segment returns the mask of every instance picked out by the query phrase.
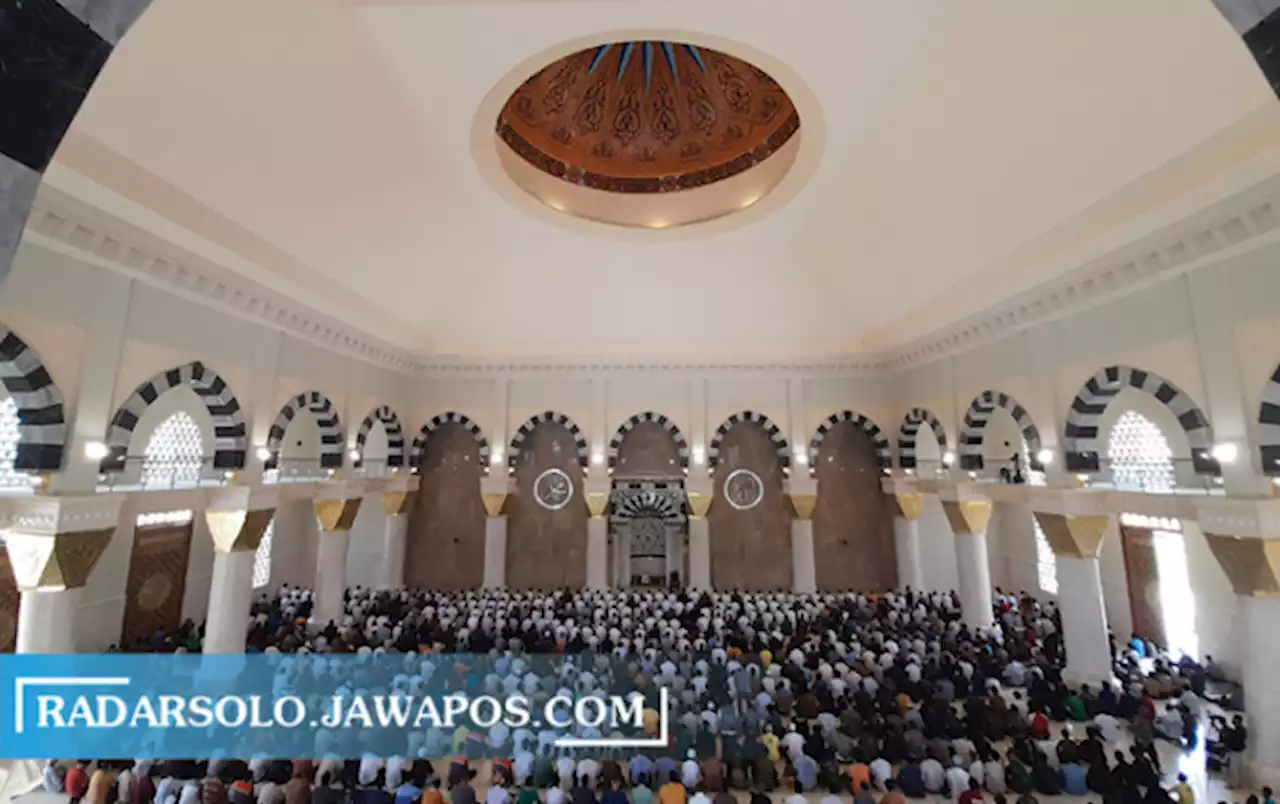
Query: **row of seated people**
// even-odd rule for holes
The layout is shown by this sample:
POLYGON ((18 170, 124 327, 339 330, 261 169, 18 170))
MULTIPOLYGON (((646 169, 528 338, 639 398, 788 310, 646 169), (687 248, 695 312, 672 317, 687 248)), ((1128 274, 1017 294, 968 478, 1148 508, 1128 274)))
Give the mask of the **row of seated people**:
MULTIPOLYGON (((255 602, 247 629, 248 650, 289 654, 413 654, 423 659, 422 672, 402 680, 410 690, 440 655, 466 652, 483 660, 473 680, 484 690, 611 692, 637 683, 669 689, 674 735, 661 756, 631 758, 629 780, 666 781, 670 763, 706 760, 724 763, 726 777, 765 790, 794 782, 807 791, 846 785, 849 768, 868 768, 875 788, 894 784, 910 796, 932 793, 961 771, 991 794, 1043 792, 1075 783, 1079 766, 1088 787, 1100 795, 1121 786, 1107 780, 1159 776, 1159 760, 1151 745, 1161 736, 1184 745, 1196 738, 1203 706, 1193 688, 1200 664, 1136 656, 1132 645, 1116 654, 1117 687, 1070 689, 1062 680, 1062 623, 1054 604, 998 593, 993 627, 973 630, 961 623, 956 595, 915 591, 810 595, 733 593, 583 591, 527 592, 495 590, 458 593, 348 589, 341 621, 316 623, 309 590, 287 588, 255 602), (1050 743, 1050 721, 1089 722, 1073 763, 1070 738, 1050 743), (1107 761, 1122 727, 1131 728, 1135 748, 1121 766, 1107 761), (541 678, 528 659, 542 655, 616 660, 547 665, 541 678), (1174 701, 1160 714, 1153 691, 1174 701)), ((506 758, 532 778, 537 762, 562 760, 552 748, 562 731, 496 728, 485 731, 431 729, 409 734, 397 756, 421 759, 458 754, 506 758)), ((1218 730, 1229 755, 1243 750, 1248 734, 1240 720, 1218 730)), ((321 744, 318 734, 314 757, 360 757, 355 747, 321 744)), ((267 783, 258 762, 254 795, 267 783)), ((186 641, 172 650, 191 651, 190 627, 186 641)), ((575 736, 600 736, 577 726, 575 736)))

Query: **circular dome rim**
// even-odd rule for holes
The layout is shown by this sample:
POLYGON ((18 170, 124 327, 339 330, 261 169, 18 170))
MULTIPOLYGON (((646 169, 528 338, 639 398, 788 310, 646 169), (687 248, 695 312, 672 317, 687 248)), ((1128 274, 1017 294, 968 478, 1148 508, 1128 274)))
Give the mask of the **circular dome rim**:
MULTIPOLYGON (((677 192, 712 185, 754 168, 770 159, 801 131, 803 122, 785 85, 762 68, 741 57, 690 41, 601 42, 547 63, 526 78, 508 98, 495 121, 495 133, 520 157, 532 166, 560 180, 601 191, 632 194, 677 192), (619 152, 608 146, 614 138, 596 128, 578 131, 579 136, 558 140, 556 132, 577 126, 576 110, 594 87, 611 108, 627 95, 626 87, 635 87, 643 70, 644 93, 684 90, 680 78, 692 79, 691 89, 714 84, 714 76, 737 75, 742 87, 778 103, 775 113, 765 118, 727 106, 718 92, 701 91, 705 104, 715 107, 716 119, 709 130, 686 118, 689 108, 676 104, 669 113, 680 125, 678 132, 654 142, 645 124, 619 152), (522 111, 518 101, 553 90, 567 67, 585 80, 555 112, 522 111), (635 46, 654 58, 654 85, 651 91, 646 61, 630 49, 635 46), (722 125, 725 144, 708 146, 722 125), (732 128, 750 126, 733 140, 727 139, 732 128), (610 153, 606 164, 594 150, 604 146, 610 153), (686 156, 685 149, 706 150, 702 158, 686 156), (676 61, 683 64, 669 83, 663 73, 676 71, 676 61), (614 69, 619 73, 617 81, 608 80, 614 69), (635 150, 649 152, 647 161, 635 150)), ((637 115, 653 113, 642 104, 635 107, 637 115)))
MULTIPOLYGON (((766 52, 733 39, 686 29, 627 28, 602 30, 571 38, 532 53, 514 65, 490 90, 482 100, 473 117, 471 135, 472 156, 486 184, 512 206, 541 221, 572 232, 630 242, 672 242, 722 234, 752 224, 795 198, 812 180, 825 152, 826 138, 825 117, 815 92, 796 70, 766 52), (791 141, 799 143, 796 157, 784 176, 768 193, 747 208, 709 219, 687 222, 665 228, 640 228, 583 217, 555 209, 519 185, 502 165, 499 148, 511 150, 495 133, 494 123, 510 96, 527 78, 554 61, 605 42, 634 40, 680 41, 716 50, 762 69, 784 88, 803 124, 791 141)), ((659 194, 635 194, 649 199, 659 194)))

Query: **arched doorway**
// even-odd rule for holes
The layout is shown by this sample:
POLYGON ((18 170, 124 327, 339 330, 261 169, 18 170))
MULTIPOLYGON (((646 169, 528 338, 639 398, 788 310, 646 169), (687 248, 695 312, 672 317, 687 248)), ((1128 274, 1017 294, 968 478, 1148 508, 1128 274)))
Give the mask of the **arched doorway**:
MULTIPOLYGON (((1190 582, 1185 541, 1180 520, 1123 513, 1120 518, 1122 544, 1135 634, 1177 652, 1199 656, 1199 642, 1196 626, 1196 601, 1190 582)), ((1154 422, 1136 410, 1127 410, 1116 420, 1107 437, 1107 455, 1113 482, 1117 488, 1152 493, 1171 493, 1176 485, 1173 451, 1166 436, 1154 422)))
POLYGON ((687 444, 679 428, 664 415, 648 412, 631 417, 619 428, 610 445, 610 463, 614 474, 610 504, 609 571, 612 585, 620 587, 662 587, 683 582, 687 575, 687 517, 685 507, 684 474, 688 458, 687 444))

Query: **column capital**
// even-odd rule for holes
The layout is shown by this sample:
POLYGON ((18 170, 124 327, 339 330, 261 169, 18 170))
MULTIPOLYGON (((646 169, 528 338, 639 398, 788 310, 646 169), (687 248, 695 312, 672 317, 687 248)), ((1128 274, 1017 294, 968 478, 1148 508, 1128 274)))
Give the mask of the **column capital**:
POLYGON ((271 486, 254 486, 250 487, 233 487, 215 490, 210 496, 210 504, 203 514, 215 547, 215 551, 225 553, 255 551, 272 519, 279 497, 279 490, 271 486))
POLYGON ((691 516, 696 519, 704 519, 708 513, 713 501, 713 493, 706 491, 693 491, 686 488, 686 494, 691 516))
POLYGON ((329 532, 336 531, 346 532, 350 530, 358 513, 365 491, 364 484, 347 481, 323 484, 319 495, 313 501, 313 509, 321 530, 329 532))
POLYGON ((384 514, 389 517, 395 517, 407 515, 414 503, 416 496, 416 492, 401 490, 397 491, 382 491, 381 500, 384 514))
POLYGON ((1230 581, 1237 595, 1255 597, 1280 595, 1280 499, 1251 499, 1211 498, 1196 501, 1195 505, 1200 528, 1204 532, 1208 546, 1230 581))
POLYGON ((898 511, 898 515, 903 518, 909 520, 916 520, 920 516, 923 506, 923 496, 920 492, 912 492, 895 494, 894 498, 898 511))
POLYGON ((1077 558, 1096 558, 1110 520, 1108 515, 1076 515, 1052 513, 1033 510, 1033 514, 1040 526, 1055 556, 1077 558))
POLYGON ((83 587, 96 564, 106 549, 118 525, 124 498, 120 495, 108 495, 22 498, 9 501, 4 514, 4 522, 9 529, 6 545, 16 583, 23 590, 45 589, 52 590, 83 587))
POLYGON ((482 500, 488 517, 495 518, 503 516, 503 509, 508 498, 515 491, 516 485, 515 479, 507 475, 482 476, 480 483, 482 500))
POLYGON ((610 493, 606 491, 586 491, 583 496, 590 515, 592 519, 603 519, 608 509, 610 497, 610 493))
POLYGON ((969 484, 950 484, 939 487, 939 495, 944 510, 954 534, 985 534, 988 526, 992 510, 992 503, 986 496, 969 484))
POLYGON ((802 521, 810 521, 818 499, 818 481, 807 472, 801 472, 784 481, 784 489, 791 502, 795 519, 802 521))

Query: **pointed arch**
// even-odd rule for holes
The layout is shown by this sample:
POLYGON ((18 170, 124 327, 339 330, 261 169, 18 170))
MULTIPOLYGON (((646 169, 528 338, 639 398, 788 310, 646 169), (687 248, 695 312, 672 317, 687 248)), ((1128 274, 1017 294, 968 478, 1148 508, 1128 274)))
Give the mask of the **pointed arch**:
POLYGON ((320 467, 336 469, 342 467, 344 455, 344 438, 339 416, 335 405, 320 391, 308 391, 293 397, 279 412, 268 433, 267 448, 272 455, 264 464, 267 469, 277 469, 282 441, 289 424, 304 409, 314 417, 320 432, 320 467))
POLYGON ((106 439, 109 452, 101 463, 100 472, 117 472, 123 469, 132 435, 147 408, 165 392, 180 386, 189 386, 202 401, 212 420, 214 431, 214 469, 240 469, 244 467, 246 452, 246 425, 241 407, 230 387, 219 375, 197 360, 165 371, 140 384, 112 417, 106 439))
POLYGON ((1003 392, 986 390, 972 401, 965 415, 959 438, 959 452, 960 468, 966 470, 981 470, 984 466, 983 448, 986 424, 997 408, 1008 411, 1014 419, 1028 448, 1030 469, 1034 471, 1043 471, 1044 467, 1039 458, 1041 440, 1039 432, 1026 409, 1011 396, 1003 392))
POLYGON ((1211 454, 1214 442, 1212 428, 1207 418, 1191 397, 1171 382, 1149 371, 1122 365, 1101 369, 1088 380, 1073 400, 1065 422, 1063 444, 1067 470, 1077 472, 1098 472, 1101 447, 1099 427, 1104 412, 1116 395, 1126 388, 1132 388, 1150 395, 1171 411, 1187 436, 1193 466, 1197 474, 1218 475, 1221 467, 1211 454))
POLYGON ((714 471, 719 461, 719 452, 722 441, 733 427, 745 421, 760 425, 765 431, 773 444, 780 463, 784 470, 789 470, 791 459, 790 447, 782 431, 769 417, 762 413, 748 410, 733 414, 718 427, 707 449, 708 470, 714 471))
POLYGON ((359 457, 353 462, 357 469, 363 464, 364 446, 375 421, 380 422, 383 426, 387 436, 388 448, 387 466, 392 467, 404 466, 405 460, 405 447, 403 430, 398 415, 389 406, 383 405, 370 412, 362 421, 356 436, 356 449, 359 457))
POLYGON ((818 427, 808 446, 809 466, 816 466, 821 445, 830 431, 839 424, 846 421, 851 422, 870 437, 875 446, 877 462, 881 468, 892 468, 892 457, 889 443, 878 426, 867 417, 849 410, 845 410, 828 416, 818 427))
POLYGON ((507 462, 508 468, 514 468, 517 459, 525 441, 537 425, 548 422, 560 424, 568 430, 574 439, 578 461, 582 469, 586 472, 589 462, 589 450, 587 440, 581 429, 565 414, 552 411, 546 411, 532 417, 520 426, 510 443, 508 450, 507 462))
POLYGON ((618 427, 609 443, 607 457, 609 470, 615 470, 618 461, 620 446, 627 435, 641 423, 652 422, 660 425, 668 432, 676 444, 681 470, 688 471, 690 451, 686 440, 677 425, 666 416, 652 411, 647 411, 631 416, 618 427))
POLYGON ((478 445, 480 462, 484 473, 488 474, 490 463, 490 445, 480 426, 466 415, 455 411, 449 411, 433 417, 422 427, 413 442, 410 454, 411 465, 418 468, 423 461, 428 440, 435 431, 448 424, 457 424, 470 432, 478 445))
POLYGON ((12 331, 0 324, 0 380, 16 405, 18 420, 18 439, 13 469, 17 471, 42 472, 56 471, 61 468, 66 438, 66 427, 63 396, 37 353, 12 331))
POLYGON ((939 419, 928 409, 916 407, 911 409, 904 418, 900 426, 898 443, 899 451, 899 466, 905 469, 917 467, 916 446, 918 432, 922 424, 927 423, 933 429, 941 453, 946 454, 948 442, 945 429, 939 419))

